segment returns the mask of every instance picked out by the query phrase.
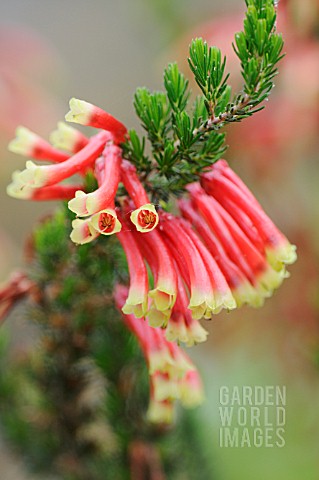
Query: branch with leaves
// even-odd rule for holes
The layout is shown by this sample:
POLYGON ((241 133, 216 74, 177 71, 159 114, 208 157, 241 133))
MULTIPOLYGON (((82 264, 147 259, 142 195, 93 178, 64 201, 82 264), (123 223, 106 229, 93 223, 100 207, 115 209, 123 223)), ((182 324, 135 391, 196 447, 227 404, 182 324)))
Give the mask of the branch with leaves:
POLYGON ((229 74, 225 72, 226 58, 216 46, 210 47, 200 38, 194 40, 190 45, 188 64, 201 93, 190 106, 190 93, 188 81, 175 63, 169 64, 164 73, 164 82, 165 92, 151 92, 144 88, 140 88, 136 91, 134 105, 151 146, 151 157, 145 153, 146 137, 140 139, 134 130, 129 131, 129 139, 123 146, 126 158, 132 162, 145 178, 147 187, 155 202, 161 200, 167 201, 170 195, 180 196, 187 184, 198 179, 201 172, 222 157, 226 149, 225 134, 218 131, 227 124, 240 121, 264 108, 261 104, 269 95, 274 85, 273 80, 277 72, 277 65, 282 57, 283 41, 281 35, 276 32, 276 9, 272 0, 246 0, 247 10, 243 30, 235 35, 234 48, 240 61, 244 84, 242 92, 233 94, 229 82, 229 74))

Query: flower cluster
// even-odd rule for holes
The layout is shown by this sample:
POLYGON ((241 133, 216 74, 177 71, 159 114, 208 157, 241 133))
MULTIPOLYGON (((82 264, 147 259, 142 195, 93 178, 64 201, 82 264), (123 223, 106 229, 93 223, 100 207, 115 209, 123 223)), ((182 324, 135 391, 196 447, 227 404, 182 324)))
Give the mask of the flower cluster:
MULTIPOLYGON (((203 396, 203 390, 201 380, 198 372, 188 356, 174 343, 167 341, 162 329, 152 328, 141 319, 137 318, 132 314, 124 314, 124 320, 127 326, 137 338, 144 355, 148 367, 150 378, 150 403, 148 411, 148 416, 149 420, 155 423, 170 423, 173 418, 173 401, 180 400, 183 405, 190 408, 196 406, 202 402, 203 396)), ((122 309, 127 295, 127 288, 118 284, 115 290, 115 301, 118 309, 122 309)))
POLYGON ((149 416, 154 419, 171 416, 171 400, 193 398, 183 393, 192 391, 197 400, 200 396, 194 385, 200 385, 197 373, 190 361, 172 341, 182 342, 189 346, 206 340, 207 333, 199 322, 202 318, 209 319, 223 309, 228 311, 245 304, 259 307, 287 275, 285 266, 294 262, 296 258, 295 249, 267 216, 253 195, 223 159, 219 160, 199 174, 198 181, 187 185, 185 193, 176 203, 180 213, 176 215, 154 207, 133 164, 123 157, 121 145, 128 135, 125 126, 113 117, 96 106, 73 98, 70 102, 71 111, 66 115, 66 120, 103 129, 89 139, 77 130, 62 123, 58 123, 58 130, 51 135, 51 144, 24 128, 18 128, 16 139, 12 141, 9 148, 13 151, 39 160, 50 161, 51 165, 38 165, 28 160, 24 171, 14 172, 12 183, 7 187, 10 196, 35 200, 68 199, 68 208, 78 216, 72 223, 71 240, 77 244, 91 243, 97 236, 115 234, 125 251, 130 277, 130 287, 118 287, 115 294, 117 304, 122 310, 126 323, 139 339, 150 369, 152 402, 149 416), (83 177, 89 172, 93 173, 97 182, 97 190, 85 193, 83 177), (76 174, 82 179, 79 186, 61 182, 76 174))

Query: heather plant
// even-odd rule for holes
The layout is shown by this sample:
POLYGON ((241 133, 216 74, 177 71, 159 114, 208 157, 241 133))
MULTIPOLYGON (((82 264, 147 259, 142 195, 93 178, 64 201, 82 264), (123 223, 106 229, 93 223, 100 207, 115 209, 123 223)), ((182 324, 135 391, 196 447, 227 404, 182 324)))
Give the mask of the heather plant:
POLYGON ((230 311, 245 305, 259 308, 287 276, 286 265, 296 261, 295 248, 272 222, 248 188, 223 158, 226 151, 224 126, 243 120, 261 109, 272 88, 283 46, 281 35, 276 32, 276 8, 272 0, 248 0, 243 31, 235 35, 234 48, 240 61, 244 85, 241 92, 232 92, 221 51, 196 38, 190 45, 189 66, 199 88, 199 94, 193 98, 186 78, 173 62, 164 71, 164 92, 151 92, 146 88, 137 88, 133 105, 146 133, 143 137, 97 106, 79 99, 71 98, 67 121, 98 129, 91 137, 61 121, 48 142, 22 126, 9 147, 11 151, 48 163, 39 165, 28 159, 25 170, 14 172, 7 193, 13 197, 37 201, 54 199, 64 201, 60 209, 36 227, 28 247, 29 265, 24 274, 15 275, 0 293, 4 315, 21 296, 30 298, 23 314, 37 324, 41 339, 40 346, 9 371, 3 368, 0 392, 3 398, 3 423, 9 438, 26 452, 31 468, 59 474, 67 479, 131 478, 135 479, 198 478, 198 458, 202 458, 202 478, 213 478, 211 462, 205 456, 204 437, 197 428, 196 413, 182 410, 176 418, 176 402, 187 408, 198 406, 204 399, 203 385, 198 371, 186 349, 207 339, 204 323, 222 310, 230 311))

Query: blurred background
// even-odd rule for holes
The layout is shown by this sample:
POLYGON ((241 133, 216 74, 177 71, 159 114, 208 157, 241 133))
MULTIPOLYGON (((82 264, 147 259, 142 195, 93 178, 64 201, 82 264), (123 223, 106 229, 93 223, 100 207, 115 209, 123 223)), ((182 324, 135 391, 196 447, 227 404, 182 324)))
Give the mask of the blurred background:
MULTIPOLYGON (((281 63, 275 89, 264 110, 241 124, 228 126, 227 142, 230 146, 226 158, 254 192, 271 218, 298 248, 298 262, 290 268, 291 276, 260 311, 244 308, 228 315, 222 314, 205 326, 210 334, 206 345, 199 346, 192 352, 200 366, 205 380, 207 399, 202 409, 207 441, 215 467, 216 479, 227 480, 256 479, 318 480, 319 417, 318 413, 319 387, 319 338, 318 331, 319 309, 319 221, 319 173, 318 158, 319 104, 319 0, 282 0, 279 7, 278 30, 284 33, 286 56, 281 63), (220 448, 218 440, 218 431, 221 425, 219 415, 219 388, 224 385, 285 385, 287 389, 287 418, 284 448, 220 448)), ((194 36, 203 36, 210 44, 218 45, 227 56, 232 85, 240 89, 240 68, 231 47, 234 33, 240 30, 245 7, 244 0, 133 0, 50 1, 46 0, 3 0, 0 4, 0 183, 1 218, 0 231, 0 281, 4 280, 10 271, 23 264, 23 245, 36 219, 54 209, 53 203, 39 204, 15 200, 6 196, 5 190, 14 169, 22 168, 25 160, 6 151, 7 142, 13 138, 16 126, 22 124, 46 137, 68 110, 68 100, 74 96, 98 105, 117 117, 129 127, 138 127, 132 104, 133 93, 138 86, 161 90, 163 69, 168 62, 177 60, 187 75, 187 47, 194 36)), ((17 472, 10 478, 10 456, 0 452, 0 479, 18 478, 17 472)))

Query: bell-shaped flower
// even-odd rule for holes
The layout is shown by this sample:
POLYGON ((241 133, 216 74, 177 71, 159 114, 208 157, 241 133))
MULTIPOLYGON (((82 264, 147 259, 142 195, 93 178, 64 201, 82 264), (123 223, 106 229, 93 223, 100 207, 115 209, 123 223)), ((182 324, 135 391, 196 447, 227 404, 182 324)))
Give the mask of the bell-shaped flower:
POLYGON ((188 300, 187 293, 180 274, 178 276, 178 292, 175 304, 170 317, 167 322, 167 326, 165 332, 166 339, 171 342, 182 342, 189 346, 206 341, 208 333, 201 325, 198 320, 194 320, 192 317, 191 312, 188 308, 188 300))
POLYGON ((76 219, 72 221, 72 231, 70 235, 70 239, 76 244, 82 245, 88 243, 92 241, 99 236, 99 232, 92 226, 89 219, 76 219))
POLYGON ((126 298, 125 303, 122 309, 125 314, 133 314, 137 318, 145 317, 148 309, 148 276, 146 266, 141 252, 136 242, 132 233, 128 231, 123 231, 116 233, 125 253, 128 265, 130 277, 130 285, 127 298, 126 298))
POLYGON ((69 158, 69 155, 56 149, 48 142, 43 139, 38 135, 33 132, 25 127, 21 126, 16 129, 16 138, 11 141, 8 146, 9 151, 25 156, 40 160, 52 161, 57 163, 62 162, 69 158))
POLYGON ((70 111, 66 114, 65 119, 66 121, 94 127, 95 128, 103 129, 112 133, 116 142, 119 143, 124 141, 127 130, 125 126, 111 115, 100 108, 92 104, 85 101, 74 98, 69 101, 70 111))
POLYGON ((120 222, 117 217, 116 210, 109 208, 111 209, 105 209, 95 214, 90 217, 89 222, 90 226, 94 228, 100 234, 107 235, 111 235, 117 233, 121 231, 122 226, 120 222))
POLYGON ((150 203, 148 196, 140 180, 139 179, 134 166, 130 162, 123 160, 121 168, 122 170, 122 182, 136 208, 136 209, 132 211, 130 217, 131 221, 139 232, 146 233, 155 229, 158 224, 159 218, 154 205, 150 203))
POLYGON ((136 227, 137 231, 142 233, 146 233, 151 231, 157 226, 159 219, 158 214, 153 204, 145 204, 132 212, 130 217, 131 221, 136 227))

